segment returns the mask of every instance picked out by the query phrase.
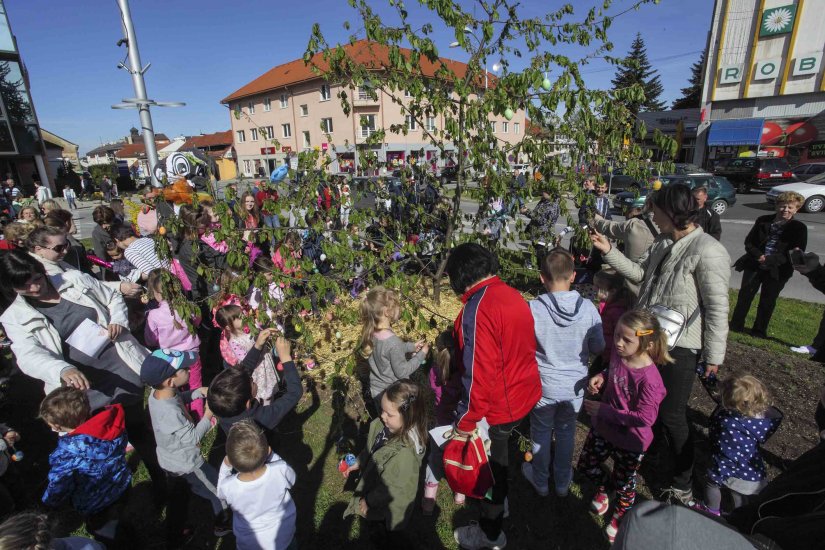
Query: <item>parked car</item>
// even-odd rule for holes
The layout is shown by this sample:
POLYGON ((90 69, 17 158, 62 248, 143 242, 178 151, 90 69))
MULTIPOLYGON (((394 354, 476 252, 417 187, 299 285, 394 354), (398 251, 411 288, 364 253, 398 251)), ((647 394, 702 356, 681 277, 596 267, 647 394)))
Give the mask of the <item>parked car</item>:
POLYGON ((697 165, 689 163, 674 163, 674 174, 678 175, 699 174, 709 174, 709 172, 702 168, 697 165))
POLYGON ((807 163, 799 165, 792 170, 795 176, 801 181, 806 181, 818 175, 825 173, 825 162, 820 163, 807 163))
POLYGON ((803 196, 805 201, 802 207, 802 211, 813 213, 825 211, 825 173, 822 173, 804 182, 798 182, 777 186, 766 193, 766 199, 769 204, 774 204, 778 195, 783 192, 790 191, 796 192, 803 196))
MULTIPOLYGON (((724 214, 728 208, 736 203, 736 190, 726 178, 709 174, 700 174, 680 175, 676 174, 659 177, 663 185, 668 185, 674 183, 682 183, 692 188, 699 186, 705 186, 708 192, 707 206, 720 215, 724 214)), ((645 187, 637 192, 623 192, 616 195, 613 204, 614 209, 622 212, 627 208, 639 197, 645 197, 650 191, 650 187, 645 187)))
MULTIPOLYGON (((458 168, 457 164, 452 166, 447 166, 442 169, 439 175, 439 180, 442 185, 452 182, 457 182, 458 178, 458 168)), ((465 168, 464 173, 464 182, 472 180, 472 174, 471 169, 465 168)))
POLYGON ((750 157, 730 159, 717 165, 714 174, 725 177, 736 187, 737 192, 747 193, 754 189, 768 189, 778 185, 798 181, 785 158, 758 158, 750 157))

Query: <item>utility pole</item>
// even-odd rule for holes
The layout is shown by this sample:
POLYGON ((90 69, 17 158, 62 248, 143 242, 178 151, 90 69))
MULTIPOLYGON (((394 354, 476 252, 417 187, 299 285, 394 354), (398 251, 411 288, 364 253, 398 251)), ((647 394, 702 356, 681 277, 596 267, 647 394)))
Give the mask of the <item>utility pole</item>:
POLYGON ((131 74, 135 94, 134 98, 124 99, 122 103, 111 106, 116 109, 138 108, 139 116, 151 182, 154 187, 160 187, 161 183, 156 177, 154 171, 155 167, 158 163, 158 156, 155 141, 155 137, 150 110, 150 105, 175 107, 185 105, 185 103, 177 102, 158 102, 148 98, 143 74, 150 68, 151 63, 143 67, 140 58, 136 35, 132 19, 128 0, 116 0, 120 11, 124 38, 118 41, 117 46, 126 45, 127 50, 127 63, 120 62, 117 68, 122 68, 131 74))

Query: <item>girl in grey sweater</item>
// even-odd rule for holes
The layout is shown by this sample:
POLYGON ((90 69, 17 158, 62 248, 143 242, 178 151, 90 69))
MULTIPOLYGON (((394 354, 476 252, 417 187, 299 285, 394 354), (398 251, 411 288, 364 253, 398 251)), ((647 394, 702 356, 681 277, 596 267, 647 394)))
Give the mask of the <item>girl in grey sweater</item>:
POLYGON ((367 358, 370 368, 370 393, 380 407, 381 394, 389 385, 398 380, 408 378, 420 365, 429 351, 429 346, 422 341, 413 343, 403 341, 393 332, 391 325, 400 318, 400 303, 398 295, 394 291, 380 287, 375 287, 369 291, 361 305, 362 331, 360 343, 362 355, 367 358))

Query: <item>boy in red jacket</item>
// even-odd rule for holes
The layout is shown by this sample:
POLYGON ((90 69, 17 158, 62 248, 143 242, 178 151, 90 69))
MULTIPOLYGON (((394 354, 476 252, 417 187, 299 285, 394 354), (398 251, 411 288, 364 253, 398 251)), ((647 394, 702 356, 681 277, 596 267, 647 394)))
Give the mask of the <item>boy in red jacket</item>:
POLYGON ((495 483, 492 489, 492 498, 481 500, 481 515, 479 523, 456 529, 453 536, 461 547, 470 550, 485 548, 503 548, 507 542, 502 529, 505 499, 507 495, 508 442, 511 432, 531 410, 541 397, 541 384, 535 355, 536 347, 533 319, 529 306, 520 293, 495 276, 498 267, 497 259, 489 250, 473 242, 458 245, 451 253, 446 268, 452 289, 460 296, 464 305, 455 322, 455 338, 462 375, 463 394, 458 406, 457 431, 467 433, 472 432, 480 420, 485 419, 490 426, 490 464, 495 483))

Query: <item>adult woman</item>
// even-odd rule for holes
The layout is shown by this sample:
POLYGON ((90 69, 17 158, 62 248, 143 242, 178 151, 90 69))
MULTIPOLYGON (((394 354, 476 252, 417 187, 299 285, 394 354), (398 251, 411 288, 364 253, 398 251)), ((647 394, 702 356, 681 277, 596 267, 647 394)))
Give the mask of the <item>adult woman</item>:
POLYGON ((604 235, 592 230, 591 235, 593 246, 602 252, 604 261, 632 283, 641 284, 636 307, 644 308, 659 304, 682 314, 687 325, 671 352, 675 363, 659 368, 668 394, 659 409, 660 435, 664 435, 668 450, 674 457, 674 471, 668 491, 671 497, 685 503, 692 502, 693 443, 686 415, 687 402, 692 390, 697 361, 702 358, 706 363, 705 376, 717 371, 725 356, 728 327, 728 285, 730 273, 730 258, 724 247, 712 237, 704 233, 692 220, 697 211, 697 204, 687 185, 673 184, 652 194, 653 219, 660 231, 653 244, 636 262, 631 261, 615 248, 604 235))
POLYGON ((740 331, 744 329, 745 318, 755 296, 761 289, 759 305, 751 333, 756 337, 767 338, 767 329, 778 297, 794 270, 787 252, 796 248, 804 251, 807 244, 807 229, 804 223, 793 218, 804 202, 803 196, 795 192, 783 192, 776 198, 776 214, 759 217, 745 239, 746 254, 739 258, 734 265, 737 271, 742 271, 742 281, 736 305, 730 324, 731 330, 740 331))
POLYGON ((16 248, 25 247, 25 243, 28 236, 36 227, 32 224, 26 224, 18 221, 6 225, 3 231, 4 238, 0 245, 0 250, 10 250, 16 248))
POLYGON ((0 256, 0 277, 5 283, 4 289, 13 302, 0 317, 21 371, 44 382, 44 390, 48 393, 64 384, 86 390, 92 410, 114 403, 122 404, 126 413, 126 422, 130 441, 140 453, 159 491, 163 483, 163 473, 157 464, 152 436, 145 423, 143 405, 143 388, 138 373, 148 351, 138 343, 128 330, 127 311, 122 296, 92 277, 73 269, 49 277, 41 263, 22 250, 12 250, 0 256), (110 340, 92 357, 66 342, 85 321, 91 321, 105 330, 110 340))
POLYGON ((74 268, 91 275, 92 273, 91 265, 86 256, 86 250, 82 243, 73 237, 77 230, 71 212, 61 209, 54 209, 43 220, 46 226, 62 230, 69 244, 69 248, 63 260, 74 268))
POLYGON ((37 207, 33 206, 25 206, 20 209, 18 216, 18 220, 23 223, 30 223, 35 222, 40 220, 39 212, 37 207))
POLYGON ((191 285, 190 298, 196 302, 208 295, 208 286, 205 277, 198 272, 199 264, 214 269, 223 269, 225 265, 225 255, 214 249, 200 239, 212 221, 209 214, 201 205, 197 209, 189 205, 182 205, 179 214, 182 225, 181 230, 172 247, 172 253, 179 262, 191 285))

